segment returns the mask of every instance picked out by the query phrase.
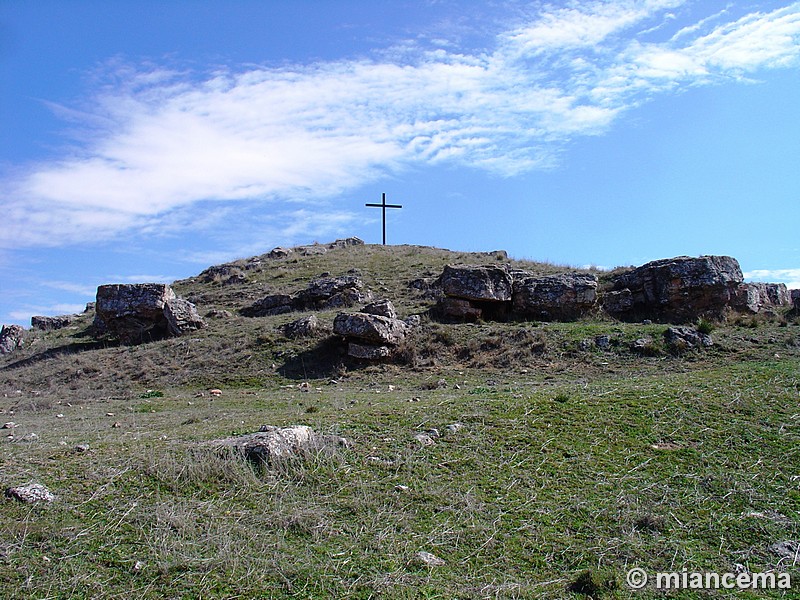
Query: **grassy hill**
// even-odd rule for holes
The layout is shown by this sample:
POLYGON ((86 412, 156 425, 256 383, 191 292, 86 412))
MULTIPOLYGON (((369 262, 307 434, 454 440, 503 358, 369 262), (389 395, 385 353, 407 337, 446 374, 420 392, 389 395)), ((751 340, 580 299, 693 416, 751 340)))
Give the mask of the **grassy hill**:
MULTIPOLYGON (((625 584, 626 571, 635 566, 649 571, 790 572, 800 586, 800 558, 789 556, 800 540, 800 330, 793 318, 733 317, 715 328, 712 348, 674 355, 660 341, 666 325, 621 323, 602 317, 570 323, 506 322, 440 323, 426 315, 434 300, 414 279, 438 277, 446 263, 507 264, 543 275, 567 269, 554 265, 507 260, 501 252, 475 254, 408 246, 312 246, 283 258, 256 257, 216 267, 172 286, 198 306, 209 326, 187 336, 127 347, 93 339, 90 313, 65 330, 29 333, 25 347, 0 359, 0 421, 15 423, 0 439, 2 487, 33 481, 45 484, 58 498, 48 505, 1 502, 0 580, 5 598, 662 598, 652 585, 635 592, 625 584), (396 359, 383 365, 348 360, 329 330, 337 311, 317 311, 324 331, 313 338, 287 339, 280 326, 311 313, 246 318, 240 311, 268 293, 295 293, 323 274, 357 273, 376 296, 391 298, 401 316, 423 315, 396 359), (348 438, 350 446, 333 455, 261 469, 207 450, 203 441, 255 431, 262 425, 304 424, 348 438), (646 336, 654 340, 646 355, 631 351, 630 342, 646 336), (428 567, 416 557, 421 550, 438 556, 445 564, 428 567), (598 335, 610 336, 608 349, 592 343, 598 335), (427 431, 433 445, 414 438, 427 431)), ((780 597, 774 592, 735 592, 736 597, 780 597)), ((670 597, 718 597, 721 592, 674 594, 670 597)))

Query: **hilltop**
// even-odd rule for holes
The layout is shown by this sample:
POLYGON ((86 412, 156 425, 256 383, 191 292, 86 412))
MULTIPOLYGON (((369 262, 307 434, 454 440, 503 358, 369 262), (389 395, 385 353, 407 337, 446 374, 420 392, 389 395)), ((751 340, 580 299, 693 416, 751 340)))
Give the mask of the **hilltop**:
MULTIPOLYGON (((787 572, 800 582, 795 553, 800 549, 800 474, 797 470, 800 331, 795 313, 778 305, 753 312, 732 310, 680 324, 709 342, 695 345, 670 341, 668 319, 615 319, 603 307, 636 300, 632 266, 608 272, 509 259, 505 252, 468 253, 418 246, 375 246, 346 240, 270 252, 212 267, 169 286, 178 300, 194 305, 204 327, 125 344, 97 327, 94 310, 25 332, 22 346, 0 358, 0 412, 7 425, 0 468, 3 488, 34 481, 46 485, 56 500, 29 505, 9 500, 0 504, 7 534, 0 544, 0 582, 10 598, 209 597, 305 597, 627 598, 625 574, 634 565, 649 571, 787 572), (445 272, 461 274, 474 273, 523 287, 585 284, 599 299, 568 319, 520 317, 518 301, 448 300, 445 272), (256 465, 209 449, 209 441, 299 424, 345 443, 334 451, 284 463, 256 465), (364 360, 348 355, 347 341, 335 332, 337 315, 360 312, 368 300, 390 300, 404 334, 384 359, 364 360), (288 325, 316 322, 301 334, 288 325)), ((746 288, 764 301, 774 290, 746 288)), ((663 597, 650 586, 635 597, 663 597)), ((506 293, 490 280, 491 294, 506 293)))

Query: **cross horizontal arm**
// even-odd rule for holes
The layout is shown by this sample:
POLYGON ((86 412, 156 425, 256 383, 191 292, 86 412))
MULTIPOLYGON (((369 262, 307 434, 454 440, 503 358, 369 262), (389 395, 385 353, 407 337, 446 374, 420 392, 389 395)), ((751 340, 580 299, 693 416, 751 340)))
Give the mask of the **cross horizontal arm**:
POLYGON ((402 205, 384 204, 367 203, 365 206, 370 207, 376 207, 395 208, 402 208, 402 205))

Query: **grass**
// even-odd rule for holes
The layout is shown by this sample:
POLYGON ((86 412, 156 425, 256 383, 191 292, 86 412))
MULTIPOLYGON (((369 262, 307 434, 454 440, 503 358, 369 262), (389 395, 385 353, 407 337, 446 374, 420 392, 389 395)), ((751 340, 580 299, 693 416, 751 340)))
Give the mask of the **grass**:
MULTIPOLYGON (((83 347, 82 328, 39 335, 23 353, 4 359, 0 384, 0 415, 18 425, 1 441, 0 470, 4 487, 37 480, 59 497, 47 506, 0 502, 0 584, 7 598, 548 598, 779 597, 779 592, 662 594, 651 587, 634 592, 625 585, 625 572, 634 565, 649 571, 749 571, 788 570, 798 586, 800 566, 770 549, 775 543, 800 540, 800 413, 800 336, 796 325, 760 319, 757 326, 716 324, 713 348, 674 356, 663 347, 664 325, 612 322, 443 324, 425 320, 397 363, 367 366, 346 363, 325 337, 288 341, 279 326, 303 314, 248 320, 234 313, 262 288, 287 279, 300 290, 307 275, 356 267, 397 295, 403 315, 424 305, 403 283, 412 274, 454 258, 452 254, 403 253, 395 270, 385 268, 383 249, 370 247, 365 257, 350 249, 295 263, 283 258, 268 272, 245 271, 252 282, 237 291, 220 283, 184 283, 185 289, 234 314, 191 336, 132 347, 83 347), (308 424, 321 432, 345 436, 352 444, 336 453, 261 469, 209 450, 203 441, 256 431, 262 425, 308 424), (630 350, 631 341, 651 337, 656 355, 641 357, 630 350), (426 567, 414 558, 422 550, 444 559, 444 566, 426 567), (413 435, 436 428, 442 435, 424 446, 413 435), (610 336, 607 349, 593 343, 600 334, 610 336), (209 396, 207 387, 220 387, 222 396, 209 396)), ((316 314, 328 324, 335 312, 316 314)))

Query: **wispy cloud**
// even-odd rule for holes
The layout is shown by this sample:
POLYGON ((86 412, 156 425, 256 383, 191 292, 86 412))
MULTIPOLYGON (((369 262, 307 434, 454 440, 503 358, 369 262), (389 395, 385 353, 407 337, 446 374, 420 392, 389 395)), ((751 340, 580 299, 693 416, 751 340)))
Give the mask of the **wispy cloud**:
MULTIPOLYGON (((800 52, 800 2, 769 12, 756 12, 734 18, 724 11, 678 27, 671 11, 681 8, 682 0, 571 3, 567 8, 545 8, 517 26, 497 34, 493 50, 477 52, 409 43, 401 52, 377 54, 371 59, 347 60, 274 68, 262 67, 230 68, 203 75, 153 66, 110 64, 105 81, 82 110, 64 107, 61 114, 85 128, 72 151, 56 161, 27 166, 27 173, 0 181, 5 224, 0 233, 0 247, 59 244, 107 238, 126 231, 149 231, 164 223, 212 228, 212 222, 192 217, 190 208, 200 202, 227 210, 238 202, 317 202, 392 173, 421 164, 459 164, 508 176, 527 170, 552 167, 563 143, 576 136, 601 134, 627 110, 666 90, 746 77, 762 69, 796 66, 800 52), (664 40, 647 42, 657 33, 664 40)), ((353 218, 351 214, 329 207, 297 214, 296 230, 323 235, 353 218)))

